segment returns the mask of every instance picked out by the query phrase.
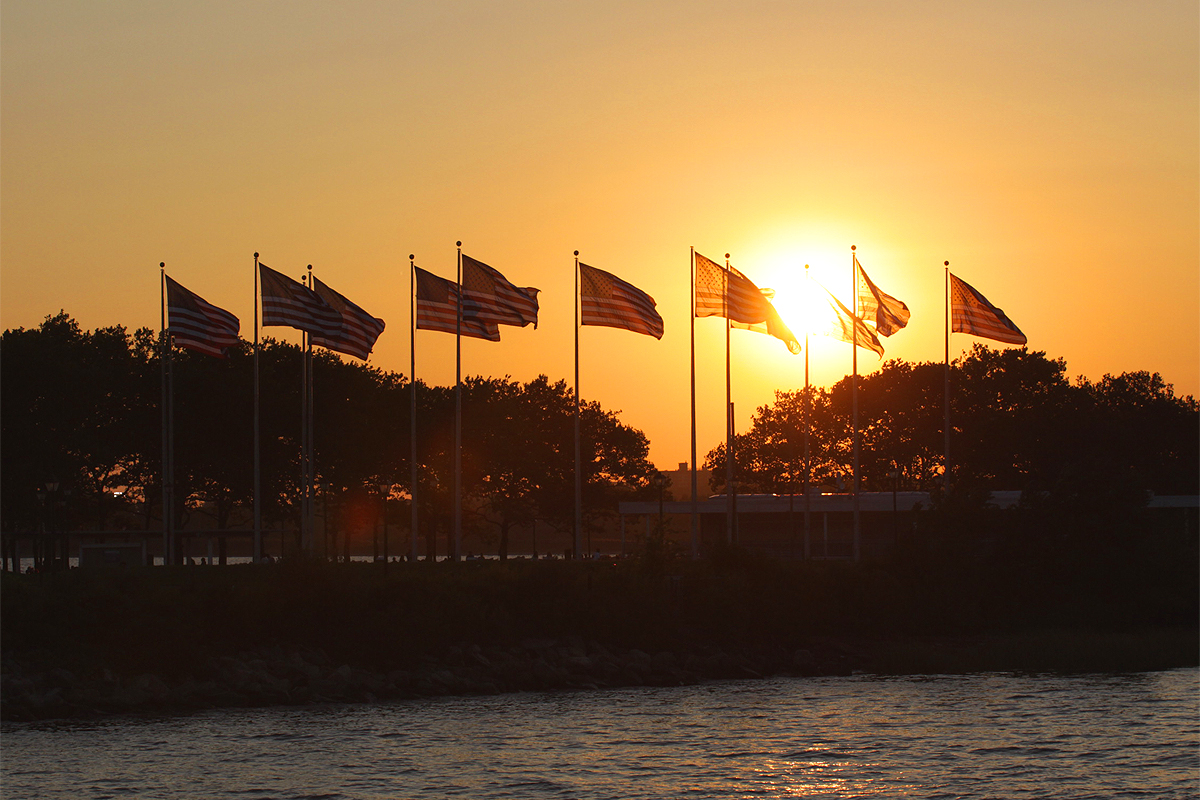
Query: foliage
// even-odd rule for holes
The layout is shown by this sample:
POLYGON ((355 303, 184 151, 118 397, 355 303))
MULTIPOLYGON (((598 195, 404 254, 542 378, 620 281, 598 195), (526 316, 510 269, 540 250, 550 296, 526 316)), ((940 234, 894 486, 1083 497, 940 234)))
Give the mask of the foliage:
MULTIPOLYGON (((1065 362, 1025 348, 994 350, 978 345, 950 365, 953 483, 964 496, 979 490, 1022 490, 1031 496, 1049 495, 1067 501, 1089 498, 1143 498, 1148 491, 1164 494, 1192 494, 1200 488, 1200 411, 1194 397, 1178 397, 1158 373, 1136 372, 1089 381, 1068 382, 1065 362)), ((931 362, 912 364, 890 359, 877 373, 859 377, 860 474, 864 490, 892 490, 894 473, 896 489, 937 490, 943 480, 945 365, 931 362)), ((849 487, 853 461, 851 435, 853 408, 852 377, 846 377, 829 389, 777 393, 773 404, 759 408, 749 431, 734 438, 736 479, 740 491, 772 493, 802 491, 805 473, 804 429, 808 408, 810 484, 849 487)), ((704 466, 712 470, 711 487, 722 490, 726 481, 724 444, 710 451, 704 466)))
MULTIPOLYGON (((51 480, 71 489, 72 520, 60 515, 56 526, 99 529, 130 524, 135 509, 144 528, 161 518, 162 374, 161 347, 149 329, 130 335, 120 327, 87 332, 63 312, 31 330, 10 330, 3 333, 3 524, 7 530, 29 530, 46 521, 35 490, 51 480)), ((452 388, 417 385, 418 486, 411 487, 411 382, 401 376, 319 350, 313 356, 317 483, 335 524, 359 518, 380 485, 391 488, 393 514, 404 512, 415 487, 423 526, 431 536, 449 527, 453 503, 455 393, 452 388)), ((473 529, 499 534, 503 554, 509 528, 538 519, 564 530, 574 526, 574 397, 564 384, 540 377, 524 385, 507 378, 468 378, 463 385, 463 495, 473 529)), ((244 340, 224 360, 176 348, 171 359, 177 525, 200 511, 211 516, 211 527, 224 528, 247 523, 254 492, 254 352, 244 340)), ((296 346, 265 338, 259 352, 261 472, 264 521, 284 525, 298 520, 302 353, 296 346)), ((646 491, 652 474, 646 437, 593 402, 580 405, 585 515, 590 525, 614 510, 618 498, 646 491)))

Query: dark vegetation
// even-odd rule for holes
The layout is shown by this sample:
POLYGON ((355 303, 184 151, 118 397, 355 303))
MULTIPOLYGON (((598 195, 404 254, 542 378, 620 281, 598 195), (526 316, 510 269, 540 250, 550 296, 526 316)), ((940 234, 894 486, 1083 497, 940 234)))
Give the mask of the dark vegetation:
MULTIPOLYGON (((982 490, 1015 490, 1068 503, 1115 495, 1135 501, 1149 492, 1164 495, 1194 495, 1200 488, 1200 411, 1193 396, 1178 397, 1158 373, 1134 372, 1092 380, 1068 380, 1065 362, 1025 348, 994 350, 979 344, 951 365, 951 440, 952 486, 960 497, 982 490)), ((860 473, 864 491, 940 490, 943 475, 944 364, 889 360, 875 373, 859 377, 860 473)), ((774 404, 759 408, 748 431, 735 437, 735 479, 741 492, 800 492, 804 476, 804 416, 807 407, 813 417, 809 443, 813 484, 851 484, 851 377, 846 377, 830 388, 812 388, 807 392, 778 392, 774 404)), ((705 466, 713 468, 713 488, 723 488, 726 479, 724 444, 711 451, 705 466)))
MULTIPOLYGON (((987 489, 1024 490, 1029 503, 1087 508, 1140 503, 1147 494, 1195 494, 1200 486, 1200 411, 1194 397, 1178 397, 1160 375, 1141 372, 1070 382, 1064 361, 1025 349, 991 350, 978 345, 952 365, 952 481, 956 495, 967 499, 987 489)), ((56 528, 96 530, 160 527, 161 375, 157 343, 152 331, 111 327, 88 332, 62 312, 35 329, 6 330, 0 343, 1 452, 0 525, 7 532, 35 530, 47 520, 35 490, 51 480, 72 493, 56 514, 56 528)), ((536 520, 564 533, 573 525, 573 402, 566 384, 542 377, 528 383, 475 376, 464 384, 463 463, 468 532, 503 556, 510 528, 536 520)), ((410 383, 406 378, 317 349, 315 377, 317 483, 334 529, 351 525, 381 483, 391 487, 390 522, 403 527, 409 523, 410 383)), ((252 352, 245 342, 227 360, 175 351, 176 527, 203 505, 213 514, 211 528, 247 527, 253 488, 252 352)), ((941 485, 943 365, 889 360, 878 373, 860 377, 861 474, 863 490, 938 490, 941 485)), ((849 484, 852 459, 850 378, 827 389, 778 393, 774 404, 760 408, 749 431, 736 437, 736 480, 741 492, 787 492, 801 489, 804 473, 804 411, 810 405, 812 484, 849 484)), ((299 348, 267 339, 261 354, 264 519, 270 526, 291 526, 299 515, 299 348)), ((585 403, 582 422, 585 523, 598 526, 621 499, 656 497, 646 437, 594 403, 585 403)), ((452 510, 453 389, 417 384, 420 513, 428 530, 447 528, 452 510)), ((707 457, 715 490, 725 485, 723 443, 707 457)))
POLYGON ((1043 536, 1036 521, 1023 511, 1009 519, 1018 532, 983 549, 972 532, 957 546, 946 546, 938 531, 892 561, 869 564, 770 561, 731 549, 706 560, 663 566, 643 557, 619 562, 532 561, 388 564, 304 562, 219 568, 169 567, 2 575, 4 619, 3 716, 20 719, 117 711, 387 698, 429 694, 676 683, 770 674, 931 673, 1008 670, 1123 671, 1160 669, 1197 664, 1198 545, 1194 529, 1116 536, 1099 543, 1043 536))
MULTIPOLYGON (((882 562, 775 562, 735 548, 718 549, 696 563, 644 544, 635 558, 618 562, 324 563, 85 570, 2 576, 4 715, 21 718, 169 706, 178 707, 673 682, 770 673, 921 672, 1010 669, 1137 670, 1196 664, 1200 589, 1195 509, 1155 518, 1145 507, 1147 494, 1196 494, 1200 467, 1200 413, 1193 397, 1178 398, 1160 376, 1140 372, 1070 383, 1063 364, 1034 351, 976 349, 953 365, 954 486, 882 562), (985 489, 1022 489, 1024 503, 1005 512, 987 508, 985 489)), ((61 314, 34 330, 5 331, 2 356, 3 530, 33 530, 47 522, 33 488, 54 479, 75 490, 56 524, 77 529, 158 525, 159 367, 150 331, 84 330, 61 314)), ((573 508, 571 399, 563 383, 476 378, 467 383, 463 462, 475 530, 490 532, 502 553, 506 526, 536 519, 568 530, 573 508)), ((393 524, 407 525, 409 383, 400 376, 321 355, 317 370, 318 468, 334 517, 382 479, 396 487, 393 524)), ((246 346, 225 361, 180 353, 176 378, 181 522, 204 501, 220 509, 218 525, 244 524, 251 483, 250 351, 246 346)), ((940 482, 942 365, 887 362, 879 373, 861 378, 864 488, 905 488, 937 489, 940 482)), ((269 520, 287 524, 296 514, 299 349, 271 341, 263 349, 264 478, 269 520)), ((593 523, 624 497, 655 496, 645 437, 593 403, 585 411, 586 506, 593 523)), ((802 393, 780 393, 738 440, 740 489, 775 493, 799 487, 803 468, 802 393)), ((418 385, 423 517, 446 526, 454 403, 450 389, 418 385)), ((830 482, 849 472, 849 383, 812 391, 814 482, 830 482)), ((722 447, 709 456, 717 485, 724 479, 722 447)))
MULTIPOLYGON (((149 329, 130 334, 120 326, 87 332, 61 312, 36 328, 4 331, 0 364, 3 484, 0 488, 0 524, 6 532, 36 530, 48 520, 36 490, 52 480, 71 495, 55 509, 58 530, 161 529, 161 365, 157 340, 149 329)), ((504 555, 510 528, 533 520, 564 533, 574 528, 574 401, 566 384, 541 377, 524 385, 506 378, 467 377, 463 392, 463 475, 467 533, 504 555)), ((410 519, 411 383, 401 375, 343 359, 318 347, 315 355, 316 485, 334 529, 369 526, 379 505, 380 485, 390 486, 389 523, 407 528, 410 519)), ((225 360, 177 349, 174 353, 176 528, 181 530, 202 506, 213 517, 204 528, 250 527, 253 480, 253 353, 246 342, 225 360)), ((299 347, 267 339, 260 352, 262 477, 264 525, 294 527, 299 515, 300 390, 301 356, 299 347)), ((620 499, 652 494, 647 438, 595 403, 584 402, 581 415, 585 525, 599 525, 620 499)), ((419 498, 422 527, 430 537, 452 525, 454 389, 417 383, 419 498)))

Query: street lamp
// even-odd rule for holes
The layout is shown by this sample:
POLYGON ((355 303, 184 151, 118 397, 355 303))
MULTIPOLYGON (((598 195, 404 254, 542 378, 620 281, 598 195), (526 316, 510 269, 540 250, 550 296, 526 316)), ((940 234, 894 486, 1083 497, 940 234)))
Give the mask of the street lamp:
POLYGON ((664 497, 665 487, 667 483, 667 477, 663 472, 659 471, 655 473, 654 482, 658 489, 659 521, 660 536, 664 526, 664 497))
POLYGON ((388 545, 387 512, 387 502, 391 489, 391 484, 380 479, 378 486, 382 499, 383 519, 383 551, 384 569, 386 573, 389 552, 388 545))
POLYGON ((898 525, 897 498, 898 480, 900 473, 896 468, 888 472, 888 477, 892 479, 893 485, 893 547, 898 546, 898 525))

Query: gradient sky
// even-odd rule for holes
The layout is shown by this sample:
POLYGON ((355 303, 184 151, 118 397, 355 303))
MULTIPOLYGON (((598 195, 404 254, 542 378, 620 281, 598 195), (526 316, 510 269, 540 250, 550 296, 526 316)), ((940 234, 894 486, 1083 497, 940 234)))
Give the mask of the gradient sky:
MULTIPOLYGON (((943 359, 943 262, 1007 312, 1037 349, 1066 359, 1070 376, 1157 370, 1183 394, 1200 394, 1200 14, 1195 0, 1176 2, 600 2, 97 2, 5 0, 0 15, 0 325, 27 328, 63 308, 84 326, 159 326, 159 261, 175 280, 241 317, 243 336, 253 334, 253 257, 296 277, 311 263, 319 278, 388 322, 371 362, 408 374, 410 252, 425 269, 453 278, 456 242, 518 283, 542 288, 540 329, 502 328, 503 342, 464 341, 464 372, 529 379, 540 373, 571 380, 573 252, 652 293, 667 324, 662 341, 620 330, 583 328, 581 392, 649 434, 652 460, 665 469, 688 459, 688 248, 731 262, 761 286, 776 288, 784 317, 802 284, 803 265, 848 303, 852 243, 868 275, 913 310, 910 326, 885 342, 888 358, 943 359)), ((740 430, 774 391, 803 387, 803 361, 769 336, 733 331, 734 397, 740 430)), ((722 438, 723 323, 697 319, 700 457, 722 438)), ((446 385, 454 380, 453 336, 419 331, 417 377, 446 385)), ((850 345, 814 338, 810 350, 813 383, 828 386, 850 371, 850 345)), ((983 340, 955 333, 952 356, 983 340)), ((877 370, 879 359, 862 349, 859 371, 877 370)))

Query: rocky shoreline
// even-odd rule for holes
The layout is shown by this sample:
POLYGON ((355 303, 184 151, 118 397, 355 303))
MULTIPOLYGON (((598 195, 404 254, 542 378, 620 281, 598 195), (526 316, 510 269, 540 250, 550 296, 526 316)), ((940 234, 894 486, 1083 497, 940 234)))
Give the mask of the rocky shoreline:
POLYGON ((576 563, 414 564, 382 571, 372 565, 307 563, 271 567, 167 568, 0 576, 4 644, 0 659, 0 720, 19 721, 149 713, 182 713, 215 708, 381 701, 447 695, 586 690, 645 685, 667 686, 768 676, 955 674, 974 672, 1135 672, 1197 665, 1200 651, 1193 546, 1191 541, 1139 552, 1144 562, 1096 565, 954 561, 889 565, 789 564, 756 561, 679 563, 670 575, 639 561, 610 564, 576 563))
POLYGON ((1131 672, 1196 666, 1197 631, 1170 629, 1117 635, 1060 631, 1015 636, 925 640, 820 640, 795 650, 778 647, 730 652, 712 647, 672 650, 618 649, 574 636, 570 640, 528 639, 512 645, 454 645, 435 655, 421 655, 401 669, 369 669, 334 660, 321 650, 288 650, 277 646, 209 658, 189 674, 172 676, 151 672, 120 674, 106 668, 85 674, 60 667, 34 671, 7 657, 0 678, 0 720, 18 722, 146 713, 188 713, 210 709, 336 703, 368 703, 426 697, 537 691, 577 691, 634 686, 674 686, 721 680, 790 676, 801 677, 1019 671, 1034 672, 1131 672))
POLYGON ((804 675, 844 675, 856 669, 856 659, 844 650, 828 645, 785 653, 730 654, 714 650, 679 654, 667 650, 651 653, 636 649, 615 651, 593 641, 554 642, 546 640, 527 640, 515 646, 455 646, 437 657, 425 656, 409 668, 380 672, 333 661, 321 651, 286 652, 279 647, 211 658, 193 674, 176 679, 153 673, 119 675, 106 668, 85 676, 63 668, 29 672, 16 662, 7 660, 0 682, 0 718, 9 721, 91 717, 144 712, 185 712, 224 707, 252 707, 333 702, 354 703, 449 695, 494 694, 523 691, 584 690, 631 686, 676 686, 723 679, 756 678, 777 674, 804 675))

